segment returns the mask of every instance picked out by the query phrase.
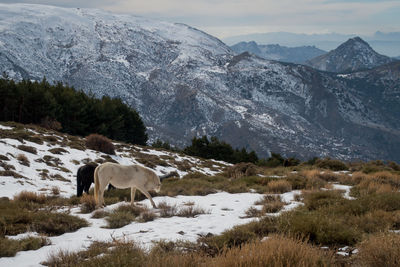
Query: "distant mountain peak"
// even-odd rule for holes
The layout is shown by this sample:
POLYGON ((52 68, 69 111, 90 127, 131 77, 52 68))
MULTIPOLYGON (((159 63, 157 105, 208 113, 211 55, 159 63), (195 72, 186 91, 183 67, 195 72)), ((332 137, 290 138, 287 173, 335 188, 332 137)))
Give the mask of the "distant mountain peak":
POLYGON ((249 52, 258 56, 265 59, 285 62, 298 63, 303 63, 312 58, 325 53, 325 51, 319 49, 314 46, 288 47, 277 44, 272 44, 262 45, 258 44, 254 41, 247 42, 240 42, 230 47, 238 54, 245 52, 249 52))
POLYGON ((341 73, 346 72, 352 72, 365 69, 370 69, 393 61, 393 59, 383 55, 381 55, 374 51, 368 43, 358 36, 349 39, 335 49, 326 54, 313 58, 305 63, 319 70, 341 73))

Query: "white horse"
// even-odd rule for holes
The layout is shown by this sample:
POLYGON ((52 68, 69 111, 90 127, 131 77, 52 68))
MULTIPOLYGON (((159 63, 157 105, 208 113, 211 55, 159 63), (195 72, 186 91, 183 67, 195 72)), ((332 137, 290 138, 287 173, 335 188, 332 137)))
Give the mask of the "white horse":
POLYGON ((160 178, 151 170, 139 165, 132 165, 126 166, 113 163, 107 162, 100 165, 95 169, 94 176, 95 187, 94 194, 97 207, 104 206, 104 199, 103 195, 106 187, 109 183, 118 188, 131 188, 131 203, 133 206, 136 189, 140 190, 150 201, 153 207, 157 208, 151 196, 148 191, 154 190, 159 193, 161 185, 161 180, 173 175, 166 175, 160 178))

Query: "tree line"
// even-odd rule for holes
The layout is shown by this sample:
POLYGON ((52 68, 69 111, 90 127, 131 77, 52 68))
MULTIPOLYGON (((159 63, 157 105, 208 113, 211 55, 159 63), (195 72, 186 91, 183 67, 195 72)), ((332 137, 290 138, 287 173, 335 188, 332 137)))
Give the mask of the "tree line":
POLYGON ((0 121, 13 121, 26 124, 30 123, 48 126, 69 134, 84 136, 93 133, 101 134, 111 139, 128 142, 134 144, 145 145, 148 138, 144 124, 138 113, 133 109, 123 103, 120 99, 104 96, 100 99, 95 98, 92 94, 87 95, 82 91, 80 91, 59 82, 53 85, 49 84, 44 78, 41 82, 25 80, 18 82, 5 78, 0 78, 0 121))

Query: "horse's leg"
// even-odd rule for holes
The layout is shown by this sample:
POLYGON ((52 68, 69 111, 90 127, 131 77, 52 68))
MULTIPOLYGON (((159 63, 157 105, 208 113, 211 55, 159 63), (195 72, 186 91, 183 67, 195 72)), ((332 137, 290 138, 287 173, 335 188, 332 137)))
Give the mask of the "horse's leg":
POLYGON ((131 187, 131 205, 134 205, 134 200, 136 191, 136 187, 131 187))
POLYGON ((103 207, 105 207, 104 196, 104 192, 106 188, 108 183, 100 182, 99 199, 99 205, 103 207))
POLYGON ((154 208, 156 209, 157 208, 150 194, 145 190, 138 188, 150 201, 153 207, 154 208))
POLYGON ((82 191, 83 193, 84 188, 83 184, 82 179, 78 173, 77 180, 77 195, 78 197, 82 196, 82 191))
POLYGON ((84 189, 83 189, 88 195, 89 193, 89 191, 91 184, 90 182, 86 180, 83 186, 84 186, 84 189))

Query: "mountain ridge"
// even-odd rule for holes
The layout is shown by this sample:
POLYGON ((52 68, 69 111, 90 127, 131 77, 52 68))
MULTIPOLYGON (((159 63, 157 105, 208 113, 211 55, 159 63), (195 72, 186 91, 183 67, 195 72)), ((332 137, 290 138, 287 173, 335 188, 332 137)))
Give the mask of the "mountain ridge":
POLYGON ((237 147, 255 150, 260 157, 268 157, 271 151, 278 152, 287 157, 294 156, 304 159, 316 156, 322 157, 329 156, 345 160, 364 159, 381 159, 400 160, 400 136, 395 133, 400 129, 399 122, 400 112, 396 109, 388 112, 384 107, 400 103, 397 97, 399 89, 394 82, 383 91, 380 86, 394 79, 389 72, 377 72, 370 91, 362 91, 366 78, 363 73, 344 76, 318 71, 308 66, 265 60, 247 53, 237 55, 226 45, 216 38, 189 26, 87 9, 66 9, 51 7, 19 4, 15 5, 0 5, 1 18, 0 23, 0 70, 15 79, 42 79, 44 75, 49 81, 62 81, 99 97, 106 95, 120 98, 138 111, 147 127, 150 141, 160 139, 181 147, 187 145, 192 137, 205 135, 217 137, 237 147), (368 100, 380 99, 379 106, 368 100))
POLYGON ((246 51, 250 52, 256 55, 265 59, 274 60, 285 62, 296 63, 305 63, 307 60, 326 53, 326 51, 321 50, 313 46, 288 47, 277 44, 260 45, 253 41, 248 42, 241 42, 231 46, 232 50, 239 54, 246 51))

